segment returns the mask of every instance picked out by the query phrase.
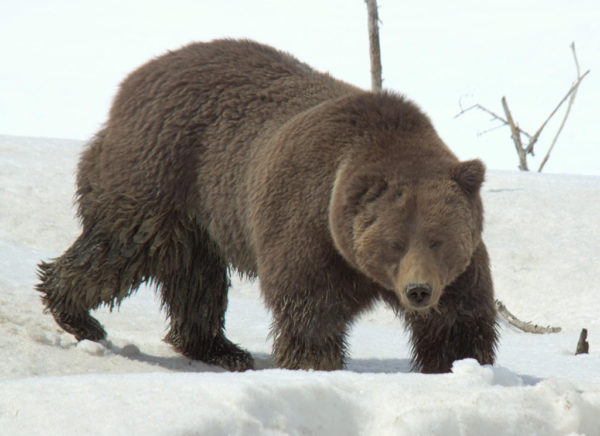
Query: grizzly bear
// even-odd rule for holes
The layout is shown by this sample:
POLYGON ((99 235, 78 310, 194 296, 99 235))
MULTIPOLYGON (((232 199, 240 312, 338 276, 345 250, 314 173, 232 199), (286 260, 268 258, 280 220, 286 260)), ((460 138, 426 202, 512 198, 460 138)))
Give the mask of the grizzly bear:
POLYGON ((273 355, 276 366, 293 369, 335 370, 344 367, 348 329, 355 317, 381 299, 403 316, 411 333, 414 367, 424 372, 449 372, 453 360, 470 357, 484 364, 493 364, 497 339, 495 306, 487 252, 481 238, 483 213, 479 190, 484 178, 484 165, 478 160, 460 162, 440 139, 427 116, 413 103, 393 92, 369 93, 316 71, 287 54, 249 40, 218 40, 207 43, 194 43, 150 61, 124 79, 110 111, 108 121, 85 149, 78 166, 76 195, 83 233, 61 257, 39 265, 39 290, 46 307, 60 326, 78 339, 102 340, 106 331, 88 312, 102 304, 114 307, 145 281, 157 284, 171 325, 165 339, 185 356, 232 370, 253 369, 252 355, 226 339, 224 325, 230 269, 259 280, 262 295, 273 316, 273 355))

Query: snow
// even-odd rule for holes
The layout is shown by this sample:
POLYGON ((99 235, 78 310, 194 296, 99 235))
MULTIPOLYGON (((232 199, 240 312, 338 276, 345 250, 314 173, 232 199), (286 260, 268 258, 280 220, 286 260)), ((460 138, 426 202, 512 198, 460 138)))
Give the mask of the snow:
POLYGON ((491 257, 497 296, 520 318, 544 325, 558 325, 564 329, 559 334, 537 335, 523 333, 502 322, 497 364, 489 368, 469 359, 456 362, 450 374, 426 375, 410 372, 408 337, 400 320, 382 306, 364 315, 353 327, 350 339, 350 358, 346 370, 331 373, 274 369, 270 356, 269 315, 261 303, 257 283, 234 278, 227 318, 228 337, 250 350, 256 358, 257 370, 235 374, 182 357, 161 340, 167 325, 152 289, 143 287, 112 314, 104 307, 95 313, 108 332, 107 342, 74 341, 45 313, 34 287, 36 263, 62 253, 80 232, 73 208, 74 174, 82 141, 0 136, 0 435, 149 434, 220 434, 433 435, 600 435, 600 287, 598 280, 600 269, 600 176, 526 174, 506 171, 489 171, 483 194, 486 210, 485 238, 491 257), (585 327, 589 330, 590 355, 573 355, 580 330, 585 327))

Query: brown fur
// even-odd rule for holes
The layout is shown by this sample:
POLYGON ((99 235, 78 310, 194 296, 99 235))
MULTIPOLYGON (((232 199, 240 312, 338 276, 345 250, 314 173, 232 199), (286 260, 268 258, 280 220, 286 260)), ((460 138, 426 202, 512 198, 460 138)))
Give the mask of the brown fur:
POLYGON ((479 161, 460 163, 436 135, 428 118, 402 97, 388 93, 372 95, 316 71, 286 54, 250 41, 221 40, 193 44, 155 59, 131 74, 123 83, 111 109, 109 119, 81 157, 77 179, 78 204, 83 230, 80 237, 62 256, 49 263, 41 263, 38 290, 60 326, 80 339, 100 340, 106 336, 102 327, 88 312, 102 304, 116 305, 146 280, 157 283, 170 320, 169 341, 184 355, 235 370, 252 368, 252 356, 226 339, 223 329, 228 287, 227 266, 259 278, 265 301, 273 313, 274 355, 276 365, 288 368, 339 369, 344 365, 346 330, 356 315, 381 298, 402 312, 412 333, 415 366, 426 372, 448 371, 454 359, 474 356, 482 363, 493 363, 496 338, 492 283, 485 248, 480 238, 483 212, 478 191, 485 171, 479 161), (417 308, 406 295, 406 286, 414 282, 431 284, 431 302, 417 308))

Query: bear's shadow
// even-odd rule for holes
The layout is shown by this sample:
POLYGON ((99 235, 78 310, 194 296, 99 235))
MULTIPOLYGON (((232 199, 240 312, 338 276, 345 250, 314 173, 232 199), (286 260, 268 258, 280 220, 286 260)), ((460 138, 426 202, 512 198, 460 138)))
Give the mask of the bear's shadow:
MULTIPOLYGON (((142 352, 136 347, 126 346, 120 347, 107 340, 104 344, 108 350, 114 354, 127 358, 131 360, 159 366, 172 371, 187 372, 227 372, 225 369, 181 356, 157 356, 142 352)), ((409 359, 348 359, 345 370, 358 373, 407 373, 411 372, 411 363, 409 359)), ((253 353, 256 370, 276 369, 271 355, 266 353, 253 353)))
MULTIPOLYGON (((228 371, 218 366, 210 365, 181 356, 156 356, 142 352, 136 347, 132 348, 129 344, 121 348, 108 341, 103 344, 114 354, 136 361, 158 366, 171 371, 184 372, 227 373, 228 371)), ((410 359, 354 359, 350 358, 343 370, 358 373, 387 374, 403 373, 412 373, 410 359)), ((255 370, 276 369, 271 355, 266 353, 253 353, 255 364, 255 370)), ((519 374, 523 386, 534 386, 544 379, 526 374, 519 374)), ((493 383, 503 385, 500 380, 493 383)))

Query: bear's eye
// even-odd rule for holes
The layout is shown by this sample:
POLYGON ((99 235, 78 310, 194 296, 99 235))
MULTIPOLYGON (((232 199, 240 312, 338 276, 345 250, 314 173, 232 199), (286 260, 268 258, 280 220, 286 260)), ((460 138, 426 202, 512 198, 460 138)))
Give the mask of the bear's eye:
POLYGON ((432 249, 437 249, 443 245, 443 241, 439 240, 435 239, 437 240, 431 240, 429 243, 429 248, 432 249))
POLYGON ((380 181, 373 184, 362 196, 363 201, 366 203, 372 202, 380 198, 387 189, 387 183, 384 181, 380 181))
POLYGON ((365 229, 372 225, 376 220, 376 216, 370 216, 366 218, 363 224, 363 228, 365 229))
POLYGON ((392 242, 391 246, 394 251, 400 253, 404 252, 405 248, 404 243, 403 243, 400 241, 394 241, 396 242, 392 242))

